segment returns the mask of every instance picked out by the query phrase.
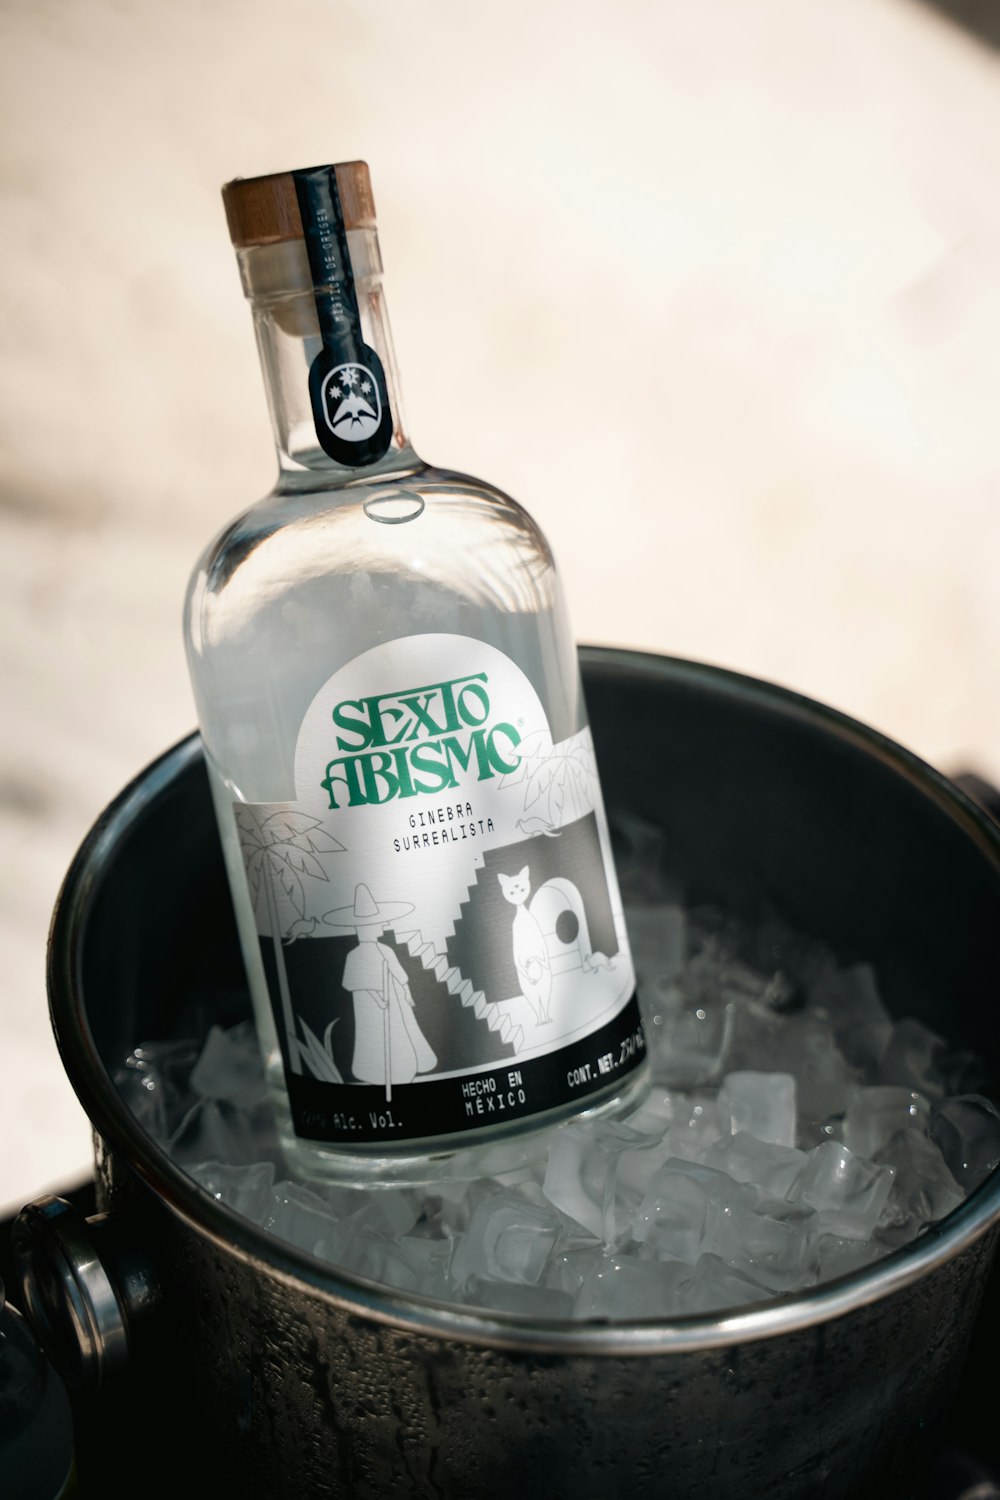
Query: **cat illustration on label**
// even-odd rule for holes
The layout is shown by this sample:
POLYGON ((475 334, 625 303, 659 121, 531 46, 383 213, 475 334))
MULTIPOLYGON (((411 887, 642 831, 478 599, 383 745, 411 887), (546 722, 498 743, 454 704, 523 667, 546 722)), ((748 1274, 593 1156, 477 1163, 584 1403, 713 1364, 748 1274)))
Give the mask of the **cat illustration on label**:
POLYGON ((510 877, 498 871, 498 879, 505 899, 515 907, 512 934, 514 965, 522 987, 522 992, 534 1012, 539 1025, 550 1022, 549 1005, 552 983, 552 975, 547 942, 538 921, 526 905, 530 890, 529 867, 525 866, 515 875, 510 877))
POLYGON ((417 1023, 408 977, 395 952, 379 940, 386 926, 413 911, 413 906, 405 902, 377 902, 366 884, 357 884, 353 906, 325 913, 324 922, 333 927, 354 927, 358 941, 346 958, 342 980, 343 987, 353 995, 355 1036, 351 1070, 360 1082, 385 1085, 387 1101, 391 1101, 391 1085, 412 1082, 418 1074, 434 1070, 438 1060, 417 1023))
POLYGON ((613 967, 612 961, 592 949, 584 904, 579 890, 573 882, 561 877, 549 878, 531 895, 530 866, 525 865, 515 875, 497 874, 503 896, 515 909, 512 931, 512 950, 514 965, 524 995, 540 1026, 551 1021, 550 1005, 555 974, 577 968, 587 974, 613 967))

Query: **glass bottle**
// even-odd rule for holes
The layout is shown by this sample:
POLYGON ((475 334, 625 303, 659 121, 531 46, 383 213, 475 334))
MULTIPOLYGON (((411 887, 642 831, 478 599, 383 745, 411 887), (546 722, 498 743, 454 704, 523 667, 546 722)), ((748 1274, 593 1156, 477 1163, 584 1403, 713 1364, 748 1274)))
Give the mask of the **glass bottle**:
POLYGON ((294 1170, 308 1177, 387 1183, 498 1170, 534 1155, 539 1127, 581 1113, 626 1110, 643 1092, 647 1071, 631 960, 581 689, 578 663, 551 551, 533 520, 511 498, 486 483, 423 463, 405 436, 367 165, 357 162, 232 181, 222 190, 230 231, 252 311, 278 452, 277 484, 213 540, 194 570, 186 599, 185 632, 191 678, 262 1050, 283 1148, 294 1170))

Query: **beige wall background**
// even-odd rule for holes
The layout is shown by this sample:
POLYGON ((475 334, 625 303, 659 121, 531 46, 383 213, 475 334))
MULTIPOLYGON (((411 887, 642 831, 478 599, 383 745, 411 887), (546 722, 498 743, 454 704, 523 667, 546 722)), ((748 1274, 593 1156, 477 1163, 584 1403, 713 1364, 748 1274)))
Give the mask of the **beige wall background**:
POLYGON ((516 494, 543 525, 562 565, 578 638, 704 659, 784 683, 875 725, 948 772, 970 767, 1000 779, 998 469, 1000 465, 1000 96, 997 56, 913 0, 617 0, 612 4, 509 0, 503 7, 437 0, 4 0, 0 7, 0 258, 0 638, 3 1017, 0 1051, 0 1206, 74 1180, 90 1168, 89 1132, 51 1041, 43 978, 45 931, 62 875, 98 811, 147 762, 194 726, 178 626, 181 597, 193 559, 214 530, 271 484, 273 457, 252 338, 220 205, 225 178, 356 156, 371 164, 410 429, 423 456, 480 474, 516 494))

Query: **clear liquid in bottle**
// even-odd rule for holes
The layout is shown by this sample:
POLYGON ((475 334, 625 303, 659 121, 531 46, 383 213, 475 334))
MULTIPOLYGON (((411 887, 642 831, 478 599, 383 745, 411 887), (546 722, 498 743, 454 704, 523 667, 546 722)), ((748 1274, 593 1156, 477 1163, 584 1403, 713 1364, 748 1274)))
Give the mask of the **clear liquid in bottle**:
POLYGON ((516 502, 485 483, 423 464, 403 435, 366 168, 358 163, 229 184, 226 205, 256 323, 282 469, 274 491, 227 527, 194 568, 185 613, 189 665, 253 1004, 284 1153, 300 1175, 381 1184, 504 1170, 540 1151, 540 1127, 583 1113, 620 1111, 647 1086, 635 982, 573 642, 551 553, 536 525, 516 502))

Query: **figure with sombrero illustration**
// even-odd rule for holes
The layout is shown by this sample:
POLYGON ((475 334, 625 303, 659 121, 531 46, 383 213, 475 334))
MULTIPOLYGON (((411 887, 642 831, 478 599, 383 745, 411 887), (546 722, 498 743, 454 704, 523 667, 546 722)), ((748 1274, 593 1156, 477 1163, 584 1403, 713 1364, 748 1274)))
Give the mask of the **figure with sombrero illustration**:
POLYGON ((417 1023, 407 974, 395 953, 388 946, 378 941, 386 926, 413 912, 412 904, 404 902, 377 902, 366 884, 357 884, 353 904, 323 914, 323 922, 333 927, 352 928, 357 932, 358 944, 347 954, 342 981, 344 988, 352 993, 354 1005, 355 1036, 352 1072, 359 1081, 385 1085, 387 1102, 391 1100, 391 1085, 412 1082, 416 1075, 433 1070, 438 1060, 417 1023))

